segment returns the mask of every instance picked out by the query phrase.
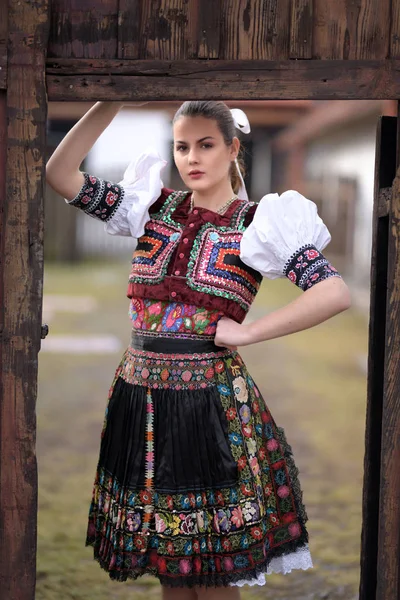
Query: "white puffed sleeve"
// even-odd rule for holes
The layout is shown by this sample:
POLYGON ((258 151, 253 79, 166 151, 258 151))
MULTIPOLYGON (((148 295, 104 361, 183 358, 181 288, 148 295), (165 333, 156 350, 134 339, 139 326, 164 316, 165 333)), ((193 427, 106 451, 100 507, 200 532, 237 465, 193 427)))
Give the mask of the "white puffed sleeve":
POLYGON ((331 236, 327 228, 318 214, 316 205, 296 191, 290 190, 280 194, 268 194, 262 198, 255 212, 253 220, 243 235, 240 248, 240 257, 245 264, 253 268, 268 278, 273 279, 286 276, 285 269, 290 261, 294 257, 306 246, 313 246, 319 251, 323 250, 331 240, 331 236))
POLYGON ((137 238, 144 234, 144 225, 149 219, 149 208, 160 196, 163 185, 161 179, 161 171, 167 163, 154 151, 149 151, 139 156, 139 158, 131 162, 125 172, 123 179, 119 184, 124 190, 124 194, 121 203, 111 219, 104 224, 105 230, 109 234, 114 235, 131 236, 137 238))

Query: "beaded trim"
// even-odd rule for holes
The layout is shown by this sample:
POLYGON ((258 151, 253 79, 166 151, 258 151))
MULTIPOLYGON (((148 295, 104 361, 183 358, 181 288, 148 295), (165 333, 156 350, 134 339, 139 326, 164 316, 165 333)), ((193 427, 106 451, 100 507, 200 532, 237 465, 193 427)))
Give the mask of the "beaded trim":
POLYGON ((171 215, 175 210, 180 203, 184 200, 189 193, 188 191, 175 191, 168 196, 162 206, 158 212, 153 214, 152 218, 160 221, 178 229, 181 230, 183 229, 183 225, 172 219, 171 215))
POLYGON ((317 283, 331 277, 341 277, 337 270, 332 266, 322 253, 319 252, 315 246, 311 244, 307 244, 298 249, 288 260, 285 264, 283 271, 284 275, 304 291, 310 288, 317 283))
MULTIPOLYGON (((162 331, 162 337, 174 339, 200 340, 205 341, 214 341, 215 335, 194 334, 177 332, 173 331, 162 331)), ((135 330, 135 334, 139 337, 149 337, 154 338, 154 331, 140 330, 135 330)))
POLYGON ((111 183, 100 178, 88 174, 84 172, 84 182, 77 196, 72 200, 67 203, 84 211, 87 215, 105 222, 109 221, 113 216, 121 204, 124 197, 124 190, 120 185, 111 183))
POLYGON ((248 201, 240 204, 232 216, 232 222, 237 230, 244 232, 247 228, 243 224, 246 217, 247 213, 251 207, 255 206, 258 203, 248 201))

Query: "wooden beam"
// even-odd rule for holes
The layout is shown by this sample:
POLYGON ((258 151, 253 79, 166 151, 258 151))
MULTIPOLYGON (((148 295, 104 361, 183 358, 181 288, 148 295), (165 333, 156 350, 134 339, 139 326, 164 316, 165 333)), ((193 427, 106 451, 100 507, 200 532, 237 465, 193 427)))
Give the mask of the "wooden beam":
POLYGON ((400 2, 397 0, 393 0, 391 8, 390 31, 390 51, 389 56, 392 58, 400 58, 400 2))
POLYGON ((119 0, 118 25, 118 59, 135 59, 139 58, 139 47, 141 16, 141 4, 140 0, 119 0))
POLYGON ((393 184, 388 227, 388 283, 386 316, 386 332, 385 373, 383 405, 381 461, 380 494, 380 505, 377 570, 378 574, 376 600, 397 600, 400 596, 400 573, 399 568, 400 546, 400 387, 400 228, 400 168, 393 184))
POLYGON ((274 60, 288 57, 289 51, 290 5, 290 0, 221 0, 223 18, 222 18, 220 50, 220 57, 227 60, 262 59, 274 60))
POLYGON ((313 0, 292 0, 291 15, 290 40, 290 50, 289 55, 291 59, 308 59, 312 58, 313 36, 313 0))
POLYGON ((7 39, 8 23, 7 2, 3 1, 4 2, 0 2, 0 90, 5 89, 6 85, 7 75, 7 39))
POLYGON ((313 47, 313 58, 338 60, 371 59, 384 59, 389 56, 390 14, 391 4, 396 4, 398 0, 356 0, 314 0, 313 5, 314 18, 313 23, 314 32, 313 47))
MULTIPOLYGON (((6 198, 2 207, 0 272, 1 286, 4 293, 0 310, 0 341, 2 358, 0 368, 0 596, 7 600, 33 600, 35 594, 36 558, 37 468, 35 450, 36 423, 35 414, 37 387, 38 352, 40 348, 43 257, 43 192, 46 124, 45 55, 47 43, 48 11, 48 0, 37 0, 33 3, 9 0, 8 63, 7 93, 6 97, 7 143, 6 198)), ((4 128, 4 114, 0 120, 4 128)))
POLYGON ((372 251, 371 260, 369 341, 365 443, 363 492, 362 503, 362 526, 360 564, 361 568, 359 600, 375 600, 377 583, 378 539, 380 504, 379 490, 380 482, 385 360, 386 323, 388 272, 388 211, 386 206, 387 194, 382 194, 383 190, 391 189, 395 170, 396 146, 396 117, 381 117, 378 122, 376 141, 375 172, 372 251), (383 212, 385 216, 380 217, 378 212, 383 212))
POLYGON ((197 35, 196 37, 197 43, 196 53, 198 58, 205 59, 218 59, 220 55, 221 37, 221 29, 222 15, 221 4, 218 0, 208 3, 206 10, 201 10, 200 5, 196 6, 197 28, 196 26, 197 35))
POLYGON ((178 61, 152 61, 65 59, 48 59, 47 64, 47 87, 50 100, 133 100, 149 100, 226 99, 238 100, 273 99, 387 99, 400 98, 400 60, 364 61, 217 61, 194 60, 178 61))

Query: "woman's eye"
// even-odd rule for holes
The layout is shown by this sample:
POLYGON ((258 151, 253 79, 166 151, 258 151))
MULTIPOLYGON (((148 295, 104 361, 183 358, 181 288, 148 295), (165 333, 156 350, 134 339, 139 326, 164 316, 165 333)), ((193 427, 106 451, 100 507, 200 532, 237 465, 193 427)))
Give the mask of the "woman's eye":
POLYGON ((208 148, 212 148, 212 144, 206 143, 202 145, 202 147, 208 149, 208 148))
POLYGON ((181 151, 186 150, 186 146, 180 145, 179 144, 176 148, 176 151, 181 151))

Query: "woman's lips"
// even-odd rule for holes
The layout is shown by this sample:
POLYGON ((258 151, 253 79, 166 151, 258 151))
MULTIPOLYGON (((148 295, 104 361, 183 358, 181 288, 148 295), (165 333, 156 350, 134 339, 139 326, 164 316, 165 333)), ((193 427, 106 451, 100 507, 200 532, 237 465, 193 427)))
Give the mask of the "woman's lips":
POLYGON ((193 171, 189 173, 189 177, 193 179, 198 179, 202 177, 205 173, 200 171, 193 171))

